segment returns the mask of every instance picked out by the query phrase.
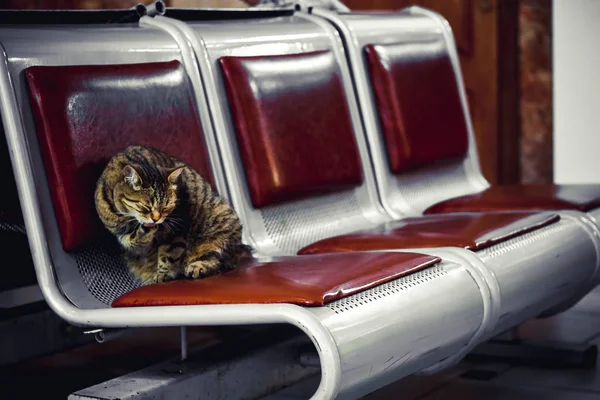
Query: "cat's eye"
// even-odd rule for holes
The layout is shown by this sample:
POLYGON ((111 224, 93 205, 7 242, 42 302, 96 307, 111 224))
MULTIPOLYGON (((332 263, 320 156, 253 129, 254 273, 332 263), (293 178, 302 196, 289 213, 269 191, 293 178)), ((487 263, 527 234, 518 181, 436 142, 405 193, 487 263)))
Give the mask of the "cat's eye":
POLYGON ((130 207, 134 208, 136 205, 137 201, 128 199, 125 197, 124 196, 121 200, 123 204, 124 204, 130 207))
POLYGON ((145 206, 140 204, 140 201, 129 199, 123 196, 122 201, 122 202, 129 207, 140 213, 145 213, 149 212, 149 208, 145 206))
POLYGON ((141 213, 149 213, 151 208, 146 205, 141 203, 142 202, 137 202, 135 205, 135 210, 141 213))

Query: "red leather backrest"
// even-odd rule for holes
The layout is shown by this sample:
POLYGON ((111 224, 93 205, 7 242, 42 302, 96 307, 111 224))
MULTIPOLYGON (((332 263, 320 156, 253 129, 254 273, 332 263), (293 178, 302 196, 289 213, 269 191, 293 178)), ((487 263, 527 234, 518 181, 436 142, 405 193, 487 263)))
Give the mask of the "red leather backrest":
POLYGON ((151 146, 182 159, 212 182, 212 172, 191 87, 184 69, 178 61, 157 63, 116 65, 30 67, 25 71, 35 123, 64 249, 69 250, 89 242, 103 229, 95 211, 93 195, 96 182, 110 157, 133 144, 151 146))
POLYGON ((363 179, 362 167, 337 62, 333 54, 327 51, 292 55, 245 57, 222 57, 220 61, 240 152, 253 205, 258 208, 277 203, 354 187, 360 185, 363 179))
POLYGON ((447 161, 464 157, 468 150, 468 132, 452 63, 442 41, 416 43, 405 43, 364 46, 372 86, 374 91, 378 113, 391 171, 397 174, 429 165, 436 162, 447 161))

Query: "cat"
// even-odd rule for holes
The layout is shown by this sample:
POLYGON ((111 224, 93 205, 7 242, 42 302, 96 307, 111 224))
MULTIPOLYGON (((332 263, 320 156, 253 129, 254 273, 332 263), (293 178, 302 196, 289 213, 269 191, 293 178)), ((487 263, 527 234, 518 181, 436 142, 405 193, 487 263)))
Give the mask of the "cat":
POLYGON ((103 224, 118 240, 125 250, 125 257, 130 273, 144 284, 156 283, 177 279, 183 276, 190 278, 202 278, 234 269, 239 261, 251 254, 251 248, 242 243, 242 226, 237 214, 229 204, 213 190, 211 186, 200 174, 180 160, 153 148, 142 146, 130 146, 110 160, 96 184, 95 197, 96 210, 103 224))

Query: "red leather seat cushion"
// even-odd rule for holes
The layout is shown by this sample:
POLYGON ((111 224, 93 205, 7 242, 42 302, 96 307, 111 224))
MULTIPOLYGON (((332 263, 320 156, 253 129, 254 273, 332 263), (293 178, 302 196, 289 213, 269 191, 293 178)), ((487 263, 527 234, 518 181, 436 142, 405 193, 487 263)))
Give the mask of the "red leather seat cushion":
POLYGON ((374 91, 383 137, 385 141, 390 169, 396 174, 422 167, 435 162, 463 158, 468 152, 468 132, 455 75, 449 56, 442 41, 367 45, 365 51, 372 86, 374 91))
POLYGON ((361 184, 363 179, 361 164, 350 115, 336 59, 330 50, 292 55, 244 57, 222 57, 220 61, 240 152, 253 205, 258 208, 273 204, 319 194, 351 188, 361 184))
POLYGON ((33 66, 25 71, 39 141, 64 250, 70 250, 92 240, 102 229, 94 207, 93 194, 96 182, 110 157, 133 144, 149 145, 184 160, 212 182, 209 159, 191 88, 183 67, 176 61, 162 63, 80 66, 33 66))
POLYGON ((468 213, 441 215, 436 215, 407 218, 384 225, 375 229, 329 238, 312 244, 300 250, 297 254, 315 254, 333 252, 361 251, 372 250, 386 250, 408 248, 441 247, 449 246, 466 248, 475 251, 500 243, 509 239, 550 224, 559 220, 559 215, 550 213, 514 212, 504 213, 468 213))
POLYGON ((367 252, 363 253, 283 257, 267 262, 251 260, 234 271, 200 280, 182 280, 145 286, 134 290, 120 297, 113 302, 113 307, 182 305, 207 304, 289 303, 305 306, 322 306, 328 303, 384 283, 438 263, 440 258, 412 253, 383 253, 367 252))
POLYGON ((547 185, 537 184, 518 185, 505 185, 493 186, 479 193, 450 199, 436 204, 426 210, 425 214, 432 214, 467 211, 529 210, 577 210, 586 212, 600 206, 600 185, 547 185))

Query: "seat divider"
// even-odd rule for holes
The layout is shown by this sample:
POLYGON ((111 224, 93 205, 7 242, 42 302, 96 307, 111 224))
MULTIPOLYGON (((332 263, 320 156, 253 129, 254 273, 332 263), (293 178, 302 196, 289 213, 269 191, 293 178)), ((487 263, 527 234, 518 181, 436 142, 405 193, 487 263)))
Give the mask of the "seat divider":
POLYGON ((220 159, 217 147, 214 139, 213 126, 212 122, 208 123, 211 119, 210 113, 206 105, 206 100, 204 87, 201 76, 199 64, 190 40, 189 36, 183 32, 182 26, 188 26, 183 22, 159 15, 154 17, 144 16, 140 19, 140 26, 154 27, 159 29, 170 35, 177 44, 181 54, 182 59, 182 63, 190 80, 196 102, 198 117, 201 122, 211 161, 213 173, 218 192, 224 197, 228 199, 230 197, 223 173, 222 167, 219 161, 220 159))

